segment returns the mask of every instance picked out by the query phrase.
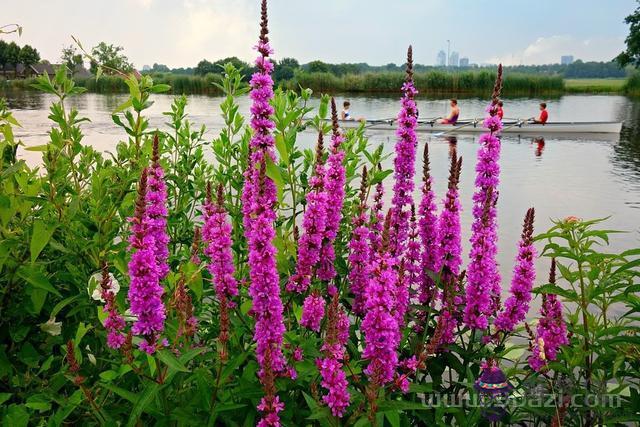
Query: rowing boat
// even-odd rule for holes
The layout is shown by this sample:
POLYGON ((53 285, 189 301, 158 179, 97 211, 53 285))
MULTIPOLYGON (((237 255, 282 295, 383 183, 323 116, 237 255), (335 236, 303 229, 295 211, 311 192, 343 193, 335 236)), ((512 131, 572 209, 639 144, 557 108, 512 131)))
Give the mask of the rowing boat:
MULTIPOLYGON (((619 134, 622 127, 622 122, 606 122, 602 121, 582 122, 549 122, 545 124, 536 124, 521 120, 509 121, 505 120, 503 133, 512 134, 528 134, 533 135, 556 134, 589 134, 593 133, 610 134, 619 134)), ((459 120, 455 125, 443 124, 432 121, 419 121, 415 131, 446 134, 465 133, 478 133, 488 131, 482 125, 482 120, 459 120)), ((385 119, 383 120, 368 120, 364 121, 344 120, 339 121, 340 127, 346 129, 359 127, 363 122, 365 129, 374 131, 395 130, 398 122, 394 119, 385 119)))

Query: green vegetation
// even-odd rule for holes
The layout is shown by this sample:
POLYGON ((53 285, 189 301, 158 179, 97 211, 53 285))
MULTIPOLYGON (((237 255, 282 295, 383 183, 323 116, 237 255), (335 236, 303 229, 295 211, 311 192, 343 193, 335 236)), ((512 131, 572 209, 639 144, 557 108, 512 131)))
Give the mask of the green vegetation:
MULTIPOLYGON (((387 72, 356 74, 348 74, 341 76, 336 76, 328 72, 306 72, 302 71, 295 74, 293 79, 284 85, 288 88, 307 87, 319 92, 397 92, 405 77, 404 73, 398 72, 387 72)), ((414 80, 417 88, 423 93, 459 93, 463 94, 486 93, 493 87, 495 70, 484 69, 480 71, 449 72, 434 70, 426 72, 419 72, 414 74, 414 80)), ((504 94, 508 96, 561 93, 564 88, 562 77, 514 74, 505 74, 504 87, 504 94)))
POLYGON ((565 91, 573 93, 609 93, 624 92, 627 82, 627 78, 592 78, 588 79, 564 79, 565 91))

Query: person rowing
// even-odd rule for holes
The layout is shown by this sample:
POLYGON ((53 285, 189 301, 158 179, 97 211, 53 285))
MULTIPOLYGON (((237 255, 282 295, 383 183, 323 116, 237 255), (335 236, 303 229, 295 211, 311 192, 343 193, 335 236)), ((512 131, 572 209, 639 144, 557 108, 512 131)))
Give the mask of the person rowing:
POLYGON ((440 120, 439 123, 444 124, 448 124, 455 125, 457 122, 460 115, 460 110, 458 106, 458 103, 456 99, 451 99, 450 101, 450 105, 451 109, 449 115, 445 118, 440 120))
POLYGON ((497 113, 497 114, 502 121, 504 115, 503 106, 503 101, 499 100, 497 106, 498 104, 497 113))
MULTIPOLYGON (((343 103, 343 110, 341 111, 340 118, 342 120, 349 121, 356 120, 351 114, 350 111, 350 101, 346 100, 343 103)), ((360 116, 357 120, 359 121, 363 121, 366 119, 360 116)))
POLYGON ((541 124, 545 124, 548 120, 548 113, 546 109, 547 105, 543 102, 539 104, 540 112, 538 118, 534 118, 532 119, 532 123, 541 124))

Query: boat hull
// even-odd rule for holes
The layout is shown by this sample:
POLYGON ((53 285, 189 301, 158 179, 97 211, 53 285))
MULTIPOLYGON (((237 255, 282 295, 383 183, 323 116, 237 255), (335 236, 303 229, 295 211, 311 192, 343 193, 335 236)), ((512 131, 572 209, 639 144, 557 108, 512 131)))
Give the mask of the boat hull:
MULTIPOLYGON (((511 134, 543 135, 548 134, 589 134, 593 133, 606 134, 619 134, 622 127, 622 122, 552 122, 544 124, 537 124, 522 122, 505 122, 502 133, 511 134)), ((448 125, 430 122, 420 122, 415 130, 418 132, 441 133, 451 134, 472 133, 478 133, 487 132, 488 130, 482 126, 482 121, 462 121, 454 125, 448 125)), ((373 131, 394 131, 397 127, 396 121, 368 121, 364 122, 365 129, 373 131)), ((346 129, 359 127, 362 122, 354 121, 340 121, 340 126, 346 129)))

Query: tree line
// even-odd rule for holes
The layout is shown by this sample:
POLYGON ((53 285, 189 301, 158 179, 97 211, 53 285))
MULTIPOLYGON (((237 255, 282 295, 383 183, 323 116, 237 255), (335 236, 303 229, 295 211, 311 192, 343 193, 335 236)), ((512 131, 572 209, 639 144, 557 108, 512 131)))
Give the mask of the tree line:
POLYGON ((18 65, 22 64, 26 67, 36 64, 40 61, 40 56, 37 50, 33 47, 27 44, 21 47, 17 43, 13 42, 8 43, 4 40, 0 40, 0 66, 3 74, 10 70, 17 72, 18 65))

